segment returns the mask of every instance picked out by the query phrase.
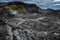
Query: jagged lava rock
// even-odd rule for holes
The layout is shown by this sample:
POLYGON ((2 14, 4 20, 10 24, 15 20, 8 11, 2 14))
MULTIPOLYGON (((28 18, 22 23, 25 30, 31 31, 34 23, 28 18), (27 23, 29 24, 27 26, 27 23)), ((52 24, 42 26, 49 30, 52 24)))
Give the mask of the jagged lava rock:
MULTIPOLYGON (((5 27, 7 28, 6 30, 7 30, 7 33, 8 35, 2 37, 6 37, 6 40, 60 40, 60 18, 59 17, 60 17, 60 14, 59 13, 60 13, 60 11, 57 11, 57 10, 52 10, 52 9, 42 9, 40 10, 35 4, 26 4, 21 2, 9 2, 9 3, 7 3, 7 5, 3 9, 7 6, 13 5, 18 7, 17 5, 20 5, 19 8, 22 4, 24 7, 21 7, 24 8, 25 7, 25 9, 23 11, 19 11, 23 13, 19 13, 19 14, 17 12, 18 12, 17 10, 14 10, 11 8, 13 12, 13 14, 12 13, 9 8, 6 8, 6 9, 8 9, 8 10, 5 10, 3 12, 1 12, 1 14, 2 16, 0 16, 0 18, 4 20, 4 23, 6 23, 6 24, 4 24, 4 25, 6 25, 6 26, 2 27, 3 25, 1 26, 1 30, 6 28, 5 27), (36 12, 35 8, 37 9, 38 12, 36 12), (25 9, 27 9, 26 12, 25 12, 25 9), (28 12, 28 10, 31 12, 28 12), (16 13, 14 11, 16 11, 16 13), (32 10, 29 9, 32 9, 32 10), (12 3, 10 4, 10 3, 12 3), (32 6, 34 6, 32 7, 32 6), (49 12, 49 11, 51 11, 49 12), (25 13, 27 13, 25 14, 25 13), (33 14, 35 14, 33 15, 33 14), (54 14, 52 15, 52 14, 54 14), (13 16, 13 15, 15 15, 13 16), (7 17, 9 17, 7 18, 7 17), (23 18, 23 17, 25 17, 23 18), (27 8, 28 8, 28 9, 27 8), (32 8, 33 8, 33 9, 32 8), (8 11, 9 10, 9 11, 8 11), (33 11, 32 10, 33 10, 33 11), (31 11, 32 11, 32 12, 31 11), (15 14, 14 13, 15 13, 15 14), (8 16, 7 16, 8 15, 8 16), (11 15, 12 15, 12 16, 11 15)), ((3 21, 2 20, 0 20, 1 23, 3 24, 3 21)), ((3 34, 6 33, 4 32, 3 34)), ((0 34, 0 35, 2 35, 0 34)), ((4 31, 4 30, 3 31, 4 31)), ((5 40, 5 39, 4 40, 5 40)))

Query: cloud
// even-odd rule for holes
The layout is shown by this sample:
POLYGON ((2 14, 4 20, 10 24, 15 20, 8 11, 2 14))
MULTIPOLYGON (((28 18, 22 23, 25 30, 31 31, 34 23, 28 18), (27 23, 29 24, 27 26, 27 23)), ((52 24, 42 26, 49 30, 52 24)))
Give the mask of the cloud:
POLYGON ((54 2, 59 2, 60 0, 54 0, 54 2))

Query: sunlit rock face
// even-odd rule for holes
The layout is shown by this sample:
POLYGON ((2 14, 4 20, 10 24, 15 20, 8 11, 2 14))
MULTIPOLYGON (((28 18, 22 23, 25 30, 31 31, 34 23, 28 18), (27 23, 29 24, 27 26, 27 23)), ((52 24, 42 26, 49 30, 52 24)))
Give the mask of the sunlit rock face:
POLYGON ((18 11, 17 11, 10 9, 9 10, 10 14, 14 14, 12 15, 17 14, 18 14, 18 11))

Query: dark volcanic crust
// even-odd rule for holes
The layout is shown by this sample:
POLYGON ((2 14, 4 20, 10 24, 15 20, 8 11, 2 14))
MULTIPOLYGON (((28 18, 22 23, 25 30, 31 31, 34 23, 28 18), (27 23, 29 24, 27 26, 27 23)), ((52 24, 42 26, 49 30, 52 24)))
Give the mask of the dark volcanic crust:
MULTIPOLYGON (((42 9, 41 10, 37 10, 38 12, 36 12, 34 11, 34 13, 33 12, 32 13, 26 11, 26 14, 24 14, 24 12, 20 13, 21 11, 18 12, 17 10, 16 11, 8 9, 8 10, 3 11, 0 13, 0 40, 5 40, 6 39, 6 40, 60 40, 60 10, 46 9, 46 10, 42 9), (14 13, 17 12, 16 14, 13 15, 12 13, 14 13), (11 13, 11 12, 13 12, 11 13), (7 34, 9 34, 7 35, 7 34), (8 11, 9 10, 9 11, 8 11)), ((19 2, 17 3, 17 2, 9 2, 9 3, 7 3, 6 5, 11 5, 12 4, 12 5, 15 5, 16 4, 16 5, 19 4, 19 5, 25 5, 26 6, 27 5, 21 2, 19 2), (10 3, 12 3, 10 4, 10 3)), ((26 8, 28 8, 29 7, 31 9, 30 6, 32 5, 33 6, 32 4, 27 6, 26 8)), ((34 5, 34 7, 31 8, 37 8, 35 7, 36 5, 34 5)), ((4 7, 4 5, 1 5, 1 7, 3 6, 4 7)), ((4 9, 4 8, 3 8, 4 9)), ((30 10, 31 11, 31 10, 30 10)))

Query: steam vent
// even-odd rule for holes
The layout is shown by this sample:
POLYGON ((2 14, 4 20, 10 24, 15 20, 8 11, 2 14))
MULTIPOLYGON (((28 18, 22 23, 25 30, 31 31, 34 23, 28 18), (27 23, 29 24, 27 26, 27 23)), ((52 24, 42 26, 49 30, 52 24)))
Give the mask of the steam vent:
POLYGON ((60 40, 60 10, 56 10, 48 8, 49 9, 44 9, 40 8, 35 4, 29 4, 22 2, 3 2, 1 3, 0 4, 0 40, 60 40))

